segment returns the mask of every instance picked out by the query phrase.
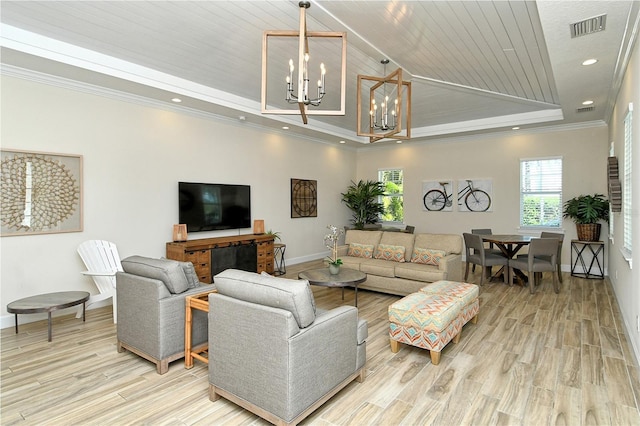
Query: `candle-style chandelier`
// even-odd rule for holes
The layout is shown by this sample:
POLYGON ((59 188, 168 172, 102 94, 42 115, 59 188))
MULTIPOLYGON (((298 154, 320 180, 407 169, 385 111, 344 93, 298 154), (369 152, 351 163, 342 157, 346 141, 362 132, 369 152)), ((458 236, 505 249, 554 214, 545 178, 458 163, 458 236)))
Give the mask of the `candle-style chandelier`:
MULTIPOLYGON (((358 123, 357 132, 358 136, 368 136, 372 142, 387 138, 391 138, 399 140, 410 140, 411 116, 411 83, 402 80, 402 68, 399 69, 384 77, 358 75, 357 94, 357 117, 358 123), (363 98, 363 92, 368 88, 369 92, 369 98, 366 102, 363 98), (364 110, 368 111, 365 116, 364 110), (363 89, 366 84, 369 85, 363 89)), ((388 58, 381 60, 386 75, 386 66, 389 62, 388 58)))
MULTIPOLYGON (((398 114, 399 105, 397 96, 394 100, 390 108, 389 105, 389 95, 387 92, 387 85, 383 82, 382 86, 383 90, 382 95, 383 99, 379 109, 375 97, 372 97, 370 109, 369 113, 370 117, 370 128, 373 129, 387 131, 396 129, 396 118, 398 114), (389 111, 391 111, 391 115, 392 123, 389 122, 389 111)), ((386 66, 389 62, 388 58, 387 59, 380 60, 384 67, 384 74, 386 74, 386 66)))
MULTIPOLYGON (((299 31, 275 30, 268 30, 263 33, 262 66, 262 114, 301 114, 304 125, 308 123, 307 115, 345 115, 346 59, 346 32, 315 32, 307 31, 306 24, 306 10, 311 6, 309 1, 300 1, 300 22, 299 31), (274 65, 270 65, 268 48, 270 39, 279 38, 298 38, 298 52, 297 67, 295 58, 290 58, 288 62, 288 73, 286 77, 286 91, 285 98, 273 99, 269 98, 268 82, 268 67, 280 67, 278 59, 271 61, 274 65), (314 39, 330 40, 336 40, 340 42, 340 56, 334 55, 330 58, 320 63, 317 84, 315 90, 311 81, 312 73, 310 69, 310 44, 313 44, 314 39), (325 78, 327 71, 325 65, 330 59, 337 69, 340 62, 340 89, 338 94, 337 85, 332 87, 331 91, 327 90, 327 82, 325 78), (339 95, 340 110, 318 109, 309 109, 309 107, 319 107, 328 91, 339 95), (268 106, 272 104, 276 105, 284 101, 289 104, 297 104, 299 109, 278 109, 268 106)), ((328 50, 326 45, 322 44, 323 54, 328 50)), ((281 89, 271 91, 275 93, 282 93, 281 89)), ((334 83, 338 80, 334 76, 334 83)), ((279 52, 282 48, 275 50, 279 52)))
POLYGON ((309 54, 305 52, 303 67, 303 78, 302 93, 300 97, 294 93, 293 82, 293 76, 295 68, 293 63, 293 59, 289 59, 289 74, 286 78, 287 91, 286 92, 286 101, 289 103, 296 103, 301 102, 306 105, 319 106, 325 94, 325 78, 326 70, 323 62, 320 65, 321 78, 317 84, 317 96, 314 100, 310 98, 309 85, 309 74, 308 70, 309 54))

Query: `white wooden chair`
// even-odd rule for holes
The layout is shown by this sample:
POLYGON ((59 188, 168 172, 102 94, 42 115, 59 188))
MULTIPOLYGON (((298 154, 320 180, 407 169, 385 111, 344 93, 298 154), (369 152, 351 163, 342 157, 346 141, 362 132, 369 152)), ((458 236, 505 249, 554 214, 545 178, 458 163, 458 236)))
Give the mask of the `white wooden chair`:
POLYGON ((116 279, 115 275, 117 271, 123 271, 119 255, 115 244, 111 242, 102 240, 89 240, 82 243, 77 250, 84 263, 88 270, 81 273, 88 276, 93 279, 100 292, 98 295, 92 295, 86 305, 90 305, 112 297, 113 309, 113 319, 115 324, 117 321, 116 288, 116 279))

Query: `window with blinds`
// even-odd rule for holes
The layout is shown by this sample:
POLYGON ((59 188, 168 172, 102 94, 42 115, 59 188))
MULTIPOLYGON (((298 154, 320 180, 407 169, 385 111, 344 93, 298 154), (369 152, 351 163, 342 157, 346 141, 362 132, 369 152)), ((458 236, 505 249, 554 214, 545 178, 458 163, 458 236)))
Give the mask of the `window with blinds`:
POLYGON ((382 214, 380 219, 384 222, 393 222, 402 223, 404 219, 403 212, 403 169, 385 169, 378 172, 378 180, 384 184, 385 191, 385 195, 381 197, 380 201, 384 207, 384 213, 382 214))
POLYGON ((632 117, 633 105, 629 103, 629 109, 624 120, 624 159, 623 182, 623 247, 630 257, 632 250, 632 163, 632 117))
POLYGON ((560 228, 562 221, 562 157, 539 159, 526 159, 520 161, 520 227, 531 228, 539 227, 552 228, 560 228))

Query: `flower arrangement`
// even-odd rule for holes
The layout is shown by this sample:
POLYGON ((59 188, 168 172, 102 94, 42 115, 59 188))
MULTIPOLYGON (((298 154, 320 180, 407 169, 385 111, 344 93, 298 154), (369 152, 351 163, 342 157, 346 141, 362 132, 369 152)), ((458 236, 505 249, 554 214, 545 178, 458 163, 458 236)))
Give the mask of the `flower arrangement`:
POLYGON ((338 258, 338 241, 341 235, 344 234, 344 230, 333 225, 327 225, 327 227, 330 231, 330 233, 325 235, 324 240, 325 246, 331 250, 331 256, 326 258, 330 265, 338 266, 343 264, 342 259, 338 258))

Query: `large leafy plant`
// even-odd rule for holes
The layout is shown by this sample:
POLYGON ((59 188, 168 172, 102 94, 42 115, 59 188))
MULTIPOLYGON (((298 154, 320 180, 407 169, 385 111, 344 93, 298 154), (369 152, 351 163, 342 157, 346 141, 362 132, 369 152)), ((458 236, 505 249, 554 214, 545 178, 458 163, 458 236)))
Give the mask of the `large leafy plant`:
POLYGON ((345 193, 341 193, 343 201, 352 212, 352 223, 356 229, 363 229, 365 224, 370 224, 377 223, 381 214, 384 212, 384 205, 378 201, 380 196, 384 195, 385 189, 383 182, 373 181, 366 181, 360 180, 358 183, 352 182, 345 193))
POLYGON ((600 194, 596 194, 592 195, 581 195, 568 200, 564 204, 563 217, 572 219, 577 224, 592 224, 601 221, 609 222, 609 201, 604 198, 604 195, 600 194))

